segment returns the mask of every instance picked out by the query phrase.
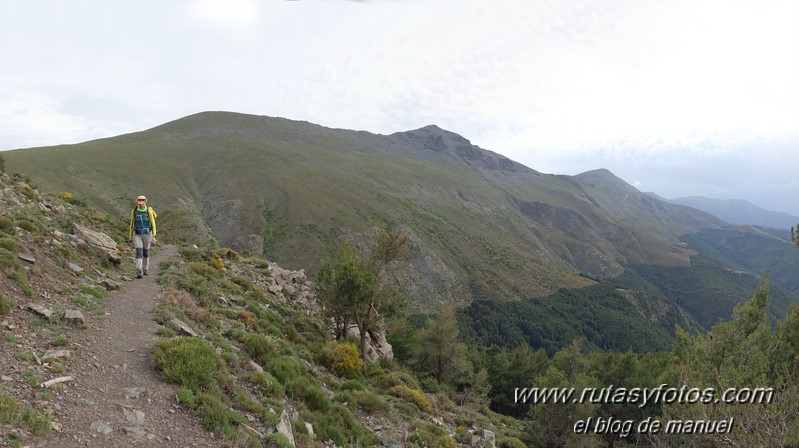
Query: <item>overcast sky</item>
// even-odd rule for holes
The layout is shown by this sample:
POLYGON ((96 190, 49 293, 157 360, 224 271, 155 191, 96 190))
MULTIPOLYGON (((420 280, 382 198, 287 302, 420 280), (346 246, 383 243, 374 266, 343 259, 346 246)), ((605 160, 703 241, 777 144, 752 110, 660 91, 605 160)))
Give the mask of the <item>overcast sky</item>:
POLYGON ((799 214, 799 1, 689 0, 465 0, 137 1, 133 2, 5 0, 0 7, 0 150, 73 143, 147 129, 197 112, 223 110, 309 121, 326 126, 388 134, 434 124, 463 136, 483 148, 498 152, 543 173, 573 174, 604 167, 643 191, 653 191, 667 198, 692 195, 745 199, 765 208, 799 214))

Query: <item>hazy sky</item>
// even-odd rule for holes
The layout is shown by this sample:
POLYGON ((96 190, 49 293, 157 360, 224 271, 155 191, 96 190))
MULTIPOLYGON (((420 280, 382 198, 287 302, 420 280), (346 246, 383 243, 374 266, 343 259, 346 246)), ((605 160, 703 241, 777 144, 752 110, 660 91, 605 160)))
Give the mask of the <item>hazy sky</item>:
POLYGON ((459 134, 479 145, 546 173, 573 174, 604 167, 643 191, 653 191, 668 198, 691 195, 745 199, 765 208, 799 214, 799 1, 689 0, 385 0, 357 1, 335 0, 104 1, 6 0, 0 6, 0 149, 73 143, 147 129, 204 110, 223 110, 304 120, 327 126, 388 134, 434 124, 459 134))

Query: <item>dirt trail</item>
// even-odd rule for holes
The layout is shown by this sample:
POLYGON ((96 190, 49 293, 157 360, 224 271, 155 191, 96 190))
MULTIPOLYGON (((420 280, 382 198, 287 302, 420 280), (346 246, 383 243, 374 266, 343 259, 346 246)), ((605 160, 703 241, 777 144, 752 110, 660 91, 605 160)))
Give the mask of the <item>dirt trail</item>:
POLYGON ((63 428, 43 438, 34 438, 28 441, 32 447, 181 447, 218 447, 224 444, 202 427, 197 418, 188 411, 177 406, 175 396, 176 386, 164 382, 152 364, 151 351, 159 326, 153 319, 153 311, 158 301, 158 294, 161 289, 156 280, 160 269, 160 262, 175 256, 178 252, 174 246, 163 246, 151 259, 151 275, 125 283, 122 289, 110 295, 104 302, 105 317, 87 317, 88 329, 75 331, 70 338, 72 355, 67 361, 68 371, 54 376, 71 375, 75 380, 63 384, 63 388, 54 387, 50 401, 57 408, 53 420, 63 428))

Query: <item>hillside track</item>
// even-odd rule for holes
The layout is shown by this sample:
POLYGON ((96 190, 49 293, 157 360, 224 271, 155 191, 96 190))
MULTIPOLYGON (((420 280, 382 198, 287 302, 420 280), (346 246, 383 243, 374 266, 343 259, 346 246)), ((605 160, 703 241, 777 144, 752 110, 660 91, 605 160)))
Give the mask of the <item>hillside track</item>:
POLYGON ((159 300, 160 287, 157 282, 161 262, 177 255, 177 247, 168 245, 159 248, 151 259, 150 275, 127 282, 122 289, 111 294, 105 301, 105 312, 94 318, 87 318, 88 329, 76 331, 72 337, 70 367, 66 375, 73 377, 73 381, 54 386, 50 400, 56 409, 53 419, 57 429, 45 437, 32 439, 32 446, 45 447, 174 447, 178 448, 223 446, 222 440, 203 428, 197 417, 187 410, 177 405, 175 392, 178 386, 164 382, 152 361, 152 349, 159 326, 153 319, 153 312, 159 300))

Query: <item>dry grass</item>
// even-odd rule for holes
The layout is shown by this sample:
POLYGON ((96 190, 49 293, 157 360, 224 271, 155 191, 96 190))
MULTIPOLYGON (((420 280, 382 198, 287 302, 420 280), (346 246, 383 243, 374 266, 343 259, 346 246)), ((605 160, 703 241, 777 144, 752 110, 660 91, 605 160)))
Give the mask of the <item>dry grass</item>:
POLYGON ((183 290, 178 290, 169 288, 160 293, 162 301, 165 305, 177 307, 186 310, 188 310, 195 306, 194 300, 190 294, 183 290))

